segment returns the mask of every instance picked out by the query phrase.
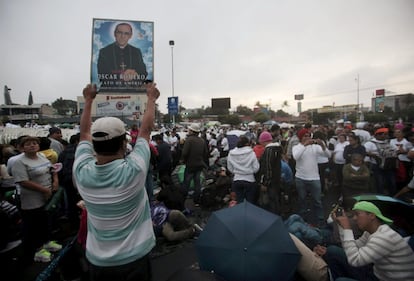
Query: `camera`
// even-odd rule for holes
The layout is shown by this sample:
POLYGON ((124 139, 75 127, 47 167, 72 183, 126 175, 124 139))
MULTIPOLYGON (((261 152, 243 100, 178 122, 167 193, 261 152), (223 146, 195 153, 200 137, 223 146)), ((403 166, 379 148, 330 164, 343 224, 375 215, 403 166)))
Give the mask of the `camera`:
POLYGON ((343 216, 343 208, 339 207, 338 207, 335 212, 336 217, 343 216))

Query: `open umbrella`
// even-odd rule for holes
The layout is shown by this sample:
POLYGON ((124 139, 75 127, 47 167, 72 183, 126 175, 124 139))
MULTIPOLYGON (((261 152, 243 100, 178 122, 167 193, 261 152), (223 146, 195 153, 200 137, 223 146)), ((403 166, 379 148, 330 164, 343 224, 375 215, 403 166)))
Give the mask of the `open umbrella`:
POLYGON ((414 226, 414 206, 401 200, 388 196, 383 195, 369 194, 365 194, 361 195, 352 197, 357 201, 368 201, 374 203, 381 211, 385 216, 389 217, 394 220, 394 224, 398 227, 405 228, 409 225, 414 226))
POLYGON ((187 269, 182 269, 176 272, 171 276, 169 277, 167 281, 195 281, 193 280, 202 281, 227 281, 211 272, 204 271, 194 268, 185 268, 187 269))
POLYGON ((200 268, 207 271, 213 271, 228 281, 267 280, 290 280, 295 271, 300 258, 300 254, 290 237, 280 217, 246 201, 233 207, 214 212, 209 219, 207 224, 196 242, 196 247, 200 268))
POLYGON ((228 135, 226 136, 233 135, 239 137, 242 135, 246 134, 247 132, 248 131, 238 130, 231 130, 226 133, 228 135))
POLYGON ((262 125, 271 126, 275 124, 277 124, 279 123, 273 120, 269 120, 262 123, 264 124, 262 125))
POLYGON ((402 211, 407 212, 414 212, 414 206, 408 203, 393 197, 383 195, 371 194, 361 194, 363 195, 354 196, 353 198, 357 201, 368 201, 373 203, 382 211, 387 212, 394 213, 402 211))

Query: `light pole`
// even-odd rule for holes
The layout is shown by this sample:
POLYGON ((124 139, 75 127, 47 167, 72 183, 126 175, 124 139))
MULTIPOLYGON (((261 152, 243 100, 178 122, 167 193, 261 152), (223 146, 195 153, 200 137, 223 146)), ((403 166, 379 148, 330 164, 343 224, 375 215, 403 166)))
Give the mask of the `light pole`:
MULTIPOLYGON (((172 64, 171 63, 172 75, 172 97, 174 97, 174 65, 173 54, 174 40, 170 40, 169 43, 169 44, 171 47, 171 62, 172 64)), ((174 113, 172 117, 173 119, 173 126, 175 126, 175 115, 174 113)))
POLYGON ((355 80, 357 83, 357 99, 356 114, 356 122, 359 122, 359 85, 360 81, 359 78, 359 74, 357 74, 357 78, 355 80))

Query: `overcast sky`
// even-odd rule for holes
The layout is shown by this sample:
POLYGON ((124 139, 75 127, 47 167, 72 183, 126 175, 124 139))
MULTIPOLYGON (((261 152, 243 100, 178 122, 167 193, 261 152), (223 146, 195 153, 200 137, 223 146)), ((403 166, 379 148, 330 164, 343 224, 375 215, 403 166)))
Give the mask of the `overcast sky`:
MULTIPOLYGON (((276 111, 286 99, 291 106, 285 110, 295 114, 297 110, 294 94, 304 94, 302 110, 327 105, 355 104, 357 100, 357 74, 360 78, 360 101, 365 106, 370 106, 370 99, 376 89, 385 88, 390 94, 414 93, 414 0, 260 0, 163 0, 141 1, 73 0, 69 1, 47 0, 0 0, 0 33, 2 38, 0 46, 0 80, 1 90, 5 84, 10 88, 13 102, 27 104, 29 90, 33 93, 35 103, 50 103, 60 97, 75 100, 90 79, 92 18, 97 18, 154 21, 154 76, 162 95, 159 100, 160 110, 166 114, 167 97, 172 95, 172 76, 170 40, 174 40, 174 91, 185 108, 211 106, 211 98, 230 97, 232 109, 241 104, 252 108, 257 101, 263 104, 269 104, 276 111)), ((0 102, 4 104, 3 93, 0 102)))

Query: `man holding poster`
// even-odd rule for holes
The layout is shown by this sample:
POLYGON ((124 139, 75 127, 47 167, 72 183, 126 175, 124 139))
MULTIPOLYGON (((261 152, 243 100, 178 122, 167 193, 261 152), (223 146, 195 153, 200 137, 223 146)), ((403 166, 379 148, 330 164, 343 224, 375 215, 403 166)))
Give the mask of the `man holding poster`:
POLYGON ((143 22, 108 20, 94 19, 92 62, 92 82, 100 85, 99 90, 103 92, 138 92, 143 89, 143 82, 146 80, 153 80, 152 69, 153 69, 152 56, 153 45, 152 42, 152 28, 153 24, 149 22, 143 22))

